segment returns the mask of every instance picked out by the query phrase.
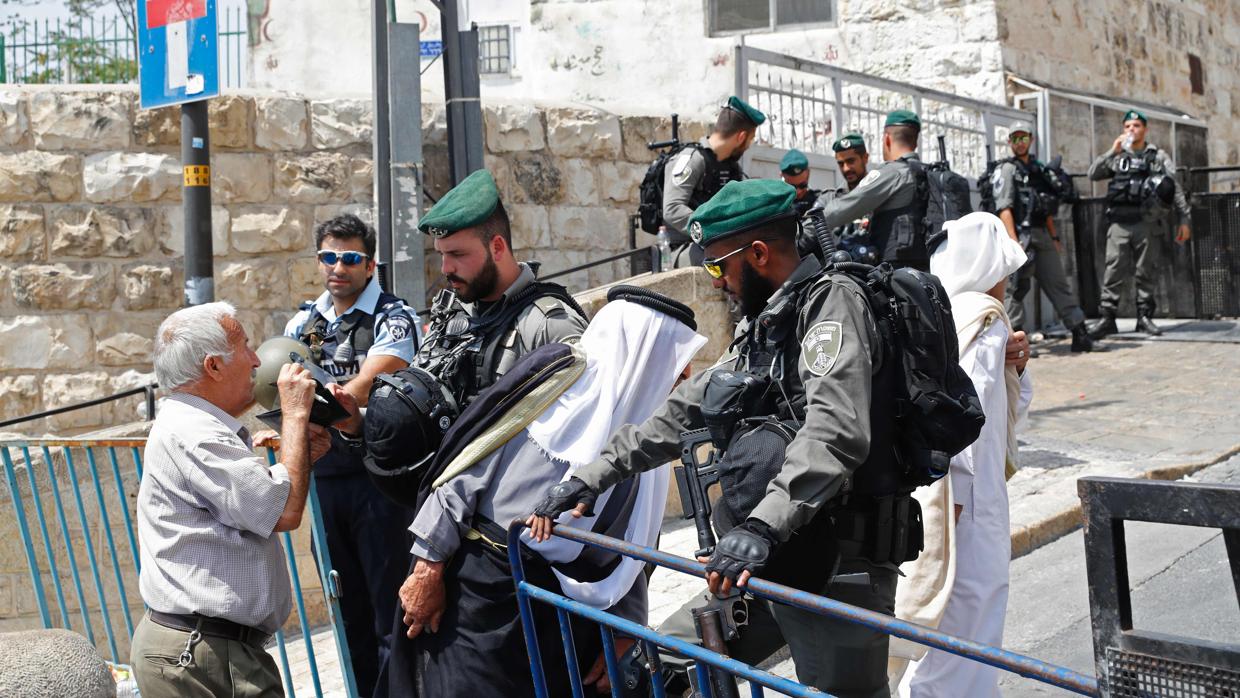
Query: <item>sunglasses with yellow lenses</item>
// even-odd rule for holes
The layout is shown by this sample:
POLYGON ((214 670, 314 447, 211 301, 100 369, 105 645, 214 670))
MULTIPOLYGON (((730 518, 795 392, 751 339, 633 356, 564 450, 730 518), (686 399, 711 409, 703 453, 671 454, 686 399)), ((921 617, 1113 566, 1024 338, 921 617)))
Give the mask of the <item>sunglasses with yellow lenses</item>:
POLYGON ((1014 135, 1009 138, 1009 141, 1014 144, 1026 144, 1032 141, 1032 136, 1028 134, 1022 134, 1020 135, 1014 135))
POLYGON ((750 243, 717 258, 705 258, 701 263, 703 267, 711 277, 717 279, 722 278, 723 274, 723 270, 722 263, 728 258, 746 250, 759 240, 755 240, 750 243))

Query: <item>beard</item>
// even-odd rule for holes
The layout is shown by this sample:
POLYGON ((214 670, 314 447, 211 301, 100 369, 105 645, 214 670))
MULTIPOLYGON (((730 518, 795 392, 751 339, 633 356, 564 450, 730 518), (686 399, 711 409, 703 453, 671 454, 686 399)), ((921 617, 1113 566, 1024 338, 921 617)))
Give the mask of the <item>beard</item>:
POLYGON ((744 262, 741 272, 741 287, 737 295, 743 315, 749 318, 755 318, 764 310, 770 298, 775 292, 774 285, 768 280, 757 274, 755 269, 748 262, 744 262))
POLYGON ((474 279, 467 280, 455 275, 447 275, 448 280, 463 284, 458 296, 461 301, 471 303, 490 296, 494 293, 498 285, 498 268, 493 258, 488 254, 485 262, 482 268, 474 279))

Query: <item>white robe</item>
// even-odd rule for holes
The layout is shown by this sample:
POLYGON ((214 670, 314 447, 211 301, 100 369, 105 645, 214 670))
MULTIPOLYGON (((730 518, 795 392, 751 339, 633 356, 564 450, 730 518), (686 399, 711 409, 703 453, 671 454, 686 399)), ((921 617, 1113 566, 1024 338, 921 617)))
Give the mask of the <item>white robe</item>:
MULTIPOLYGON (((987 418, 978 440, 951 460, 949 476, 952 501, 964 507, 955 529, 954 581, 938 628, 942 632, 1001 647, 1009 582, 1010 544, 1009 507, 1005 475, 1009 410, 1004 375, 1004 363, 1008 329, 1004 321, 995 320, 962 350, 960 365, 972 379, 987 418)), ((999 669, 934 649, 910 664, 899 686, 900 697, 984 698, 998 695, 999 669)), ((1021 378, 1020 413, 1026 409, 1033 393, 1027 371, 1021 378)))

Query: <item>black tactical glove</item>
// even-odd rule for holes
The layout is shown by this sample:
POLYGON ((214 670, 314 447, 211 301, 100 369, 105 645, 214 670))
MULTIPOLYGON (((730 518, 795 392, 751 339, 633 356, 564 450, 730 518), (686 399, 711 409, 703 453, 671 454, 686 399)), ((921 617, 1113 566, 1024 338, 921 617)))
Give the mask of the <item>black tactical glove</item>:
POLYGON ((735 585, 743 571, 749 571, 752 576, 756 576, 769 561, 772 553, 779 542, 773 531, 766 523, 751 517, 731 530, 720 539, 705 568, 707 574, 718 572, 735 585))
POLYGON ((534 511, 534 516, 545 517, 554 520, 561 514, 574 508, 579 504, 586 504, 585 515, 594 515, 593 506, 599 495, 581 480, 575 477, 570 477, 570 479, 551 487, 546 498, 534 511))

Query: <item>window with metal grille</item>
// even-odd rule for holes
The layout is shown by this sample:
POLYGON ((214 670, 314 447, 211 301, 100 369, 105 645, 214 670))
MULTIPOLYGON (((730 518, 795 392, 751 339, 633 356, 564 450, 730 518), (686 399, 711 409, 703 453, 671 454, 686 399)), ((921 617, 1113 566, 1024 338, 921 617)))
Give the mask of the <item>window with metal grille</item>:
POLYGON ((836 21, 836 0, 708 0, 708 19, 711 34, 721 34, 790 29, 812 25, 831 24, 836 21))
POLYGON ((485 75, 510 75, 512 68, 512 45, 511 28, 507 25, 478 26, 479 56, 479 73, 485 75))

